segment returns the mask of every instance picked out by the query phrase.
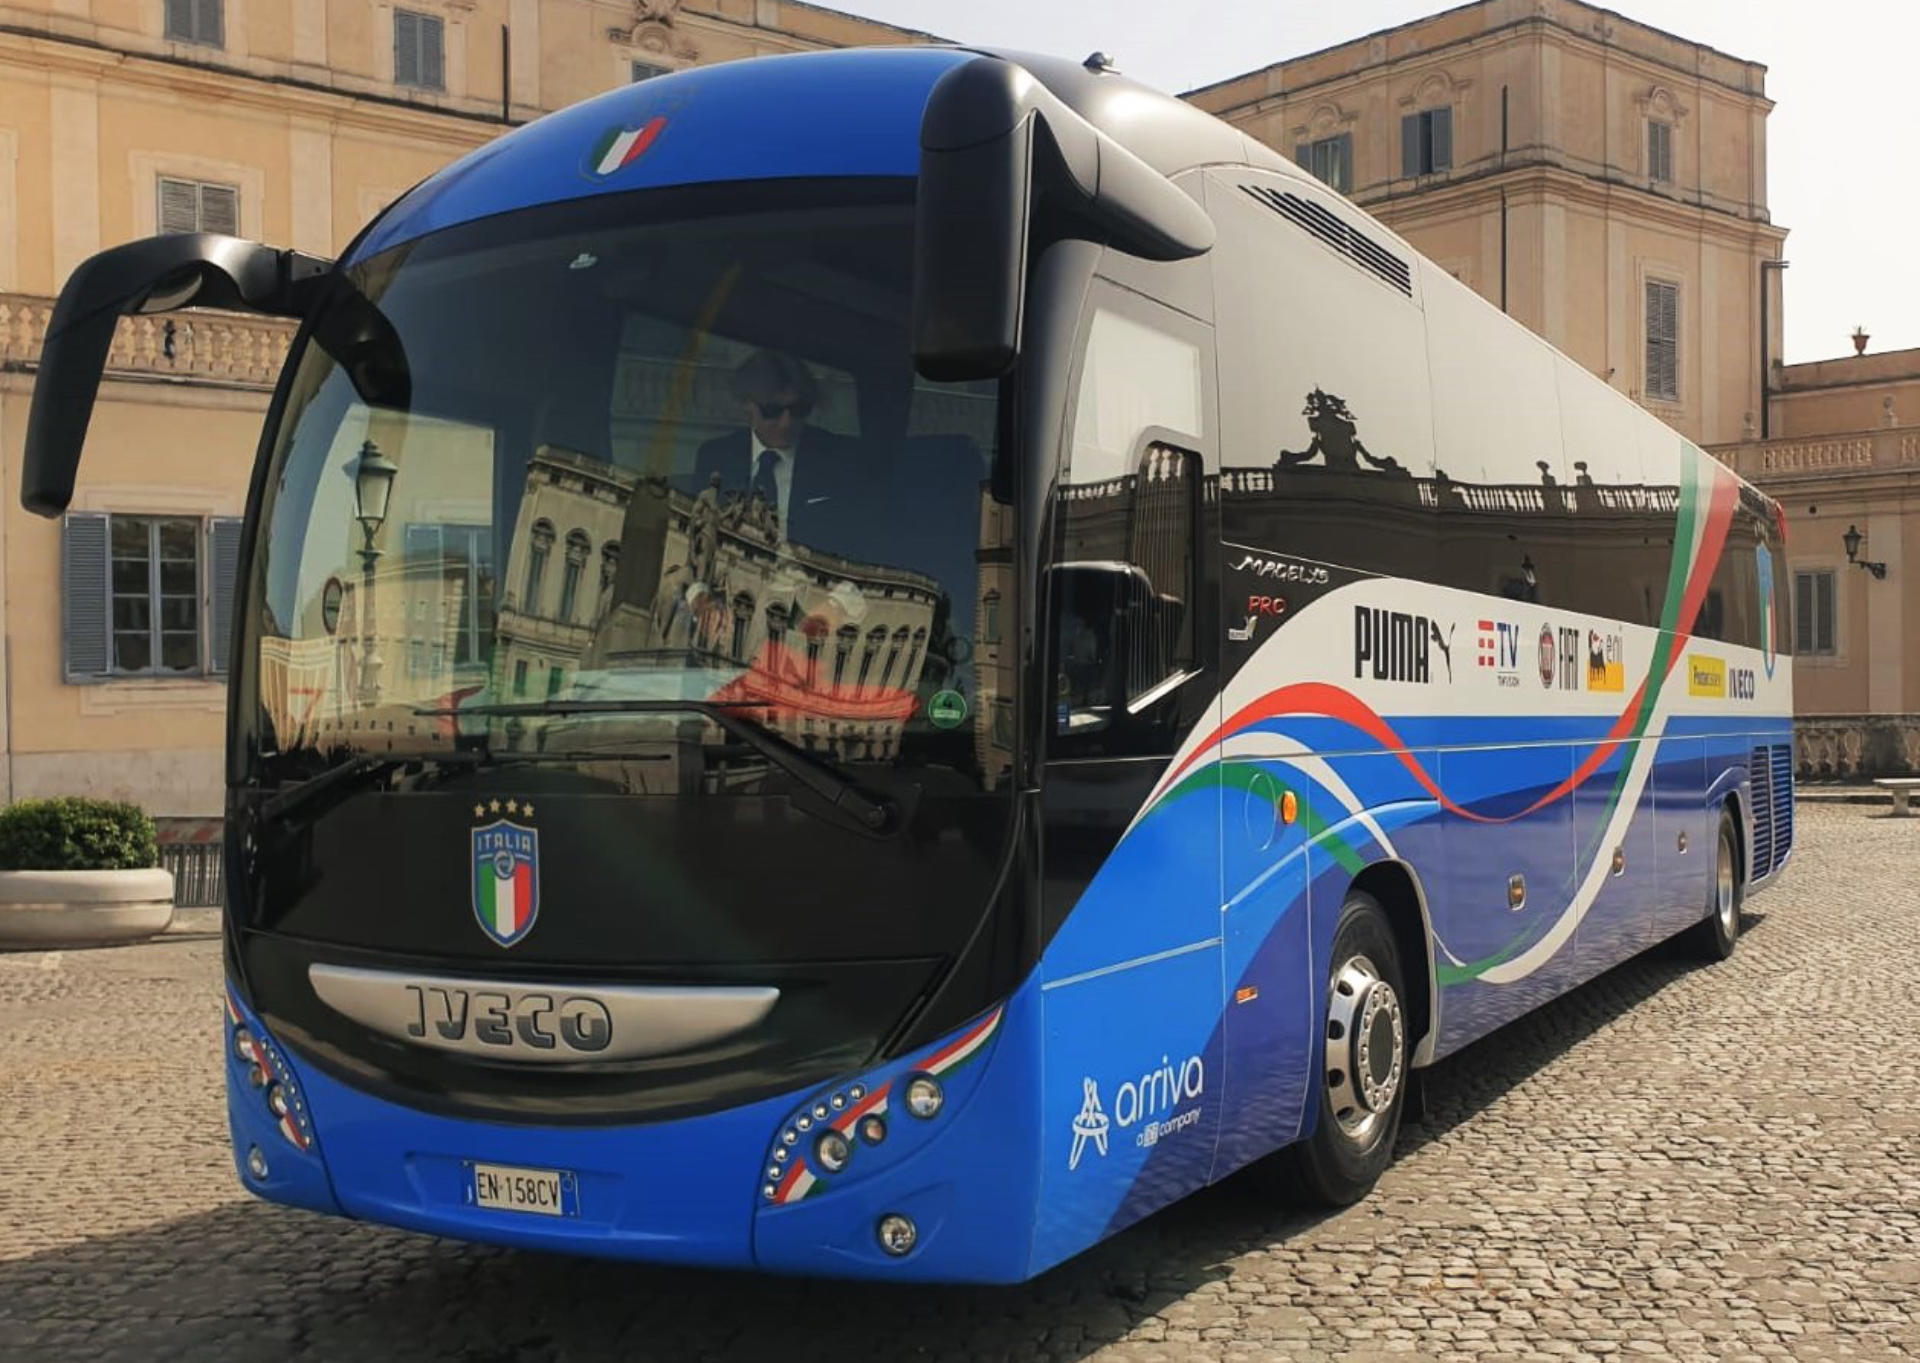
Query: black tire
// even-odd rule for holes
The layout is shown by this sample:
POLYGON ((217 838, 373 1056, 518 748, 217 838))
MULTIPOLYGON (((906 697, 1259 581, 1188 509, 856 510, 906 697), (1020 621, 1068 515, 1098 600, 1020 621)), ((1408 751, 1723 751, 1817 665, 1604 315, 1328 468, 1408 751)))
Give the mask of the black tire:
POLYGON ((1723 961, 1733 954, 1740 934, 1744 886, 1741 875, 1737 826, 1730 810, 1722 809, 1715 844, 1716 860, 1709 877, 1705 917, 1684 935, 1684 943, 1691 952, 1709 961, 1723 961))
POLYGON ((1320 1207, 1347 1207, 1365 1197, 1390 1162, 1409 1087, 1408 1040, 1403 977, 1394 935, 1385 911, 1371 895, 1357 889, 1349 893, 1333 938, 1323 1037, 1319 1111, 1311 1135, 1276 1156, 1298 1201, 1320 1207))

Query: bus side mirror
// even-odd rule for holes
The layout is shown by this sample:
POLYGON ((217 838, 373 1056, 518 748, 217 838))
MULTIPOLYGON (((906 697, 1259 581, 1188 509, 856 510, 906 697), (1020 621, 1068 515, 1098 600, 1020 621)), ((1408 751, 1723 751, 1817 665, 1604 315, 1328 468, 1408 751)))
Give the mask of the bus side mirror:
POLYGON ((1163 606, 1140 567, 1122 562, 1071 562, 1051 569, 1051 607, 1054 619, 1057 699, 1056 733, 1064 737, 1102 732, 1126 717, 1133 708, 1141 677, 1165 671, 1165 660, 1152 657, 1163 634, 1156 621, 1163 606))
POLYGON ((949 71, 933 85, 923 117, 916 213, 912 346, 916 369, 929 380, 958 381, 996 378, 1008 371, 1020 350, 1026 265, 1037 202, 1061 210, 1048 216, 1049 227, 1155 260, 1187 259, 1212 249, 1214 226, 1203 210, 1171 181, 1081 117, 1020 66, 997 57, 978 56, 949 71))
POLYGON ((282 316, 301 315, 315 282, 331 267, 328 261, 219 234, 189 233, 147 238, 104 251, 83 262, 68 279, 54 307, 40 356, 26 431, 21 496, 24 507, 43 516, 58 516, 68 506, 94 402, 121 315, 165 312, 191 305, 244 310, 282 316))

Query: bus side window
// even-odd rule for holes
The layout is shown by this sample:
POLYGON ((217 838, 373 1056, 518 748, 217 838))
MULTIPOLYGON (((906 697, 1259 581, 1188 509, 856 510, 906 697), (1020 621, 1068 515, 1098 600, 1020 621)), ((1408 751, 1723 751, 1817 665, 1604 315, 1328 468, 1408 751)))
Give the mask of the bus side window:
POLYGON ((1172 694, 1196 670, 1195 617, 1198 587, 1196 539, 1202 472, 1201 456, 1173 442, 1177 433, 1201 430, 1201 352, 1197 345, 1103 307, 1092 318, 1059 500, 1061 539, 1048 593, 1054 622, 1055 712, 1050 753, 1057 757, 1158 755, 1172 752, 1178 729, 1172 694))

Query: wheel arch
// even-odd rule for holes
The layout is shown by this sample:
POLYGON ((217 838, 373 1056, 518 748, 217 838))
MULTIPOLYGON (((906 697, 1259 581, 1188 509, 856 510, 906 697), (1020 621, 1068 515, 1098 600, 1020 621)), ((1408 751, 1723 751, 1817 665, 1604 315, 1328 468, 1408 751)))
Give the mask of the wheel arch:
POLYGON ((1365 891, 1380 904, 1388 916, 1402 960, 1419 965, 1403 972, 1413 1038, 1410 1065, 1417 1068, 1431 1063, 1438 1036, 1441 1003, 1434 946, 1435 938, 1427 896, 1417 872, 1401 859, 1383 859, 1366 866, 1353 880, 1349 889, 1365 891))

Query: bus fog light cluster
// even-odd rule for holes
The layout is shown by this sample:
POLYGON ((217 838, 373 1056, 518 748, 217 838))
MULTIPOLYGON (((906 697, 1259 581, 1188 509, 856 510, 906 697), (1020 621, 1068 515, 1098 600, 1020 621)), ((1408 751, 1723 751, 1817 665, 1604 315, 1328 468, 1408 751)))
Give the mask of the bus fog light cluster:
POLYGON ((887 1124, 883 1117, 875 1115, 864 1118, 859 1124, 859 1136, 870 1145, 879 1145, 885 1140, 887 1133, 887 1124))
POLYGON ((835 1129, 828 1129, 820 1135, 815 1145, 815 1158, 821 1169, 828 1173, 839 1173, 846 1168, 852 1154, 852 1145, 845 1135, 835 1129))
POLYGON ((312 1125, 300 1093, 286 1064, 264 1039, 256 1036, 246 1026, 235 1026, 231 1038, 233 1053, 245 1068, 250 1088, 263 1091, 261 1096, 283 1137, 298 1150, 307 1151, 313 1143, 312 1125))
POLYGON ((910 1115, 923 1120, 931 1119, 939 1113, 944 1103, 944 1094, 939 1082, 930 1075, 922 1074, 911 1077, 906 1088, 905 1105, 910 1115))
POLYGON ((901 1214, 889 1213, 879 1219, 876 1229, 878 1240, 885 1252, 896 1257, 905 1256, 913 1250, 917 1241, 917 1228, 911 1219, 901 1214))
POLYGON ((257 1146, 250 1146, 245 1157, 246 1170, 251 1177, 257 1181, 263 1181, 268 1177, 269 1167, 265 1156, 257 1146))

